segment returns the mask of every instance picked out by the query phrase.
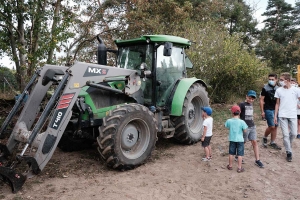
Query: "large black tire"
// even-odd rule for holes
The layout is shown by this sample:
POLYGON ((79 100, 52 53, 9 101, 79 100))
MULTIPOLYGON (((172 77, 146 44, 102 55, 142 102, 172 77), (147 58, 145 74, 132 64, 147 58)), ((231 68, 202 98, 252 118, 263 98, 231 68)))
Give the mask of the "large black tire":
POLYGON ((189 89, 186 94, 182 109, 183 113, 182 116, 176 117, 171 117, 171 120, 175 128, 175 132, 174 137, 177 141, 183 144, 193 144, 199 141, 201 138, 203 130, 203 122, 201 106, 209 106, 209 100, 205 88, 199 83, 194 83, 189 89))
POLYGON ((144 106, 137 104, 125 104, 110 112, 108 116, 103 119, 103 125, 99 129, 99 136, 97 139, 99 146, 98 150, 100 154, 105 161, 108 167, 120 170, 127 170, 132 169, 144 163, 150 156, 155 147, 155 144, 157 140, 157 125, 153 113, 149 111, 149 109, 144 106))
POLYGON ((65 131, 60 140, 58 144, 58 147, 63 151, 68 152, 79 151, 92 148, 92 146, 94 142, 93 140, 84 138, 77 138, 73 136, 73 130, 69 130, 65 131))

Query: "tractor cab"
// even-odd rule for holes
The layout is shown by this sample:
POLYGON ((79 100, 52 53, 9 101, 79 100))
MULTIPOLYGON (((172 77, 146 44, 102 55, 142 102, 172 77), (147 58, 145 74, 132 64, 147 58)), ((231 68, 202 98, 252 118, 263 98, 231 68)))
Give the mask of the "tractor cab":
POLYGON ((182 78, 186 78, 186 68, 191 68, 192 64, 186 55, 184 49, 189 47, 192 44, 188 40, 180 37, 164 35, 146 35, 139 38, 128 40, 116 40, 115 42, 118 47, 117 67, 127 69, 137 70, 141 74, 142 80, 141 87, 143 91, 145 105, 153 105, 161 107, 165 106, 169 97, 177 82, 182 78))

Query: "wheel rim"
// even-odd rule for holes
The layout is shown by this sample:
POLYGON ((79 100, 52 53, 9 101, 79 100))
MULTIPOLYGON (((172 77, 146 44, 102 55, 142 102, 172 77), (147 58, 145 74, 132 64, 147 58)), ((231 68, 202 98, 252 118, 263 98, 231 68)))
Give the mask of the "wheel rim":
POLYGON ((121 136, 121 149, 124 156, 129 159, 136 159, 140 157, 145 152, 149 145, 150 137, 150 130, 146 122, 140 119, 135 119, 131 121, 123 128, 121 136))
POLYGON ((202 101, 200 97, 194 97, 190 103, 189 102, 188 108, 187 119, 188 125, 190 129, 191 132, 195 133, 199 133, 202 128, 202 122, 203 120, 201 115, 201 111, 202 101))

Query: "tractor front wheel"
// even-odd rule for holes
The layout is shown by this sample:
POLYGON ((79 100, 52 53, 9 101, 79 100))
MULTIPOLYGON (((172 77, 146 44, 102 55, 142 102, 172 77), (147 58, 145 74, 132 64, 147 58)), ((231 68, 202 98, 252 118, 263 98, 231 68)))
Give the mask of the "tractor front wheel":
POLYGON ((184 115, 177 117, 171 117, 172 121, 175 128, 174 138, 181 143, 186 144, 192 144, 198 142, 201 138, 203 130, 203 123, 201 107, 209 105, 209 100, 205 88, 199 83, 194 83, 189 89, 185 97, 182 110, 184 115))
POLYGON ((103 159, 106 161, 108 167, 121 170, 126 170, 131 169, 144 163, 150 156, 155 147, 155 145, 157 138, 157 128, 156 121, 152 112, 144 106, 137 104, 125 104, 111 111, 108 116, 103 119, 103 125, 99 129, 99 136, 97 139, 99 146, 98 150, 103 159))

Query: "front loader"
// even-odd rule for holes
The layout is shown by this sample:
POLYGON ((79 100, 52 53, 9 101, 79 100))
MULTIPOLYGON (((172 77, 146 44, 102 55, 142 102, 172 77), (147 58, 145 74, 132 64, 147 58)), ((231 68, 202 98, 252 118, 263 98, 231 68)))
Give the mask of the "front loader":
POLYGON ((202 116, 201 106, 207 106, 209 102, 206 90, 206 85, 201 79, 187 78, 187 68, 191 68, 192 64, 184 52, 192 43, 185 38, 165 35, 146 35, 136 39, 126 40, 116 40, 117 51, 108 50, 99 37, 98 58, 98 64, 77 62, 70 67, 47 65, 36 71, 1 127, 0 138, 4 133, 21 106, 24 99, 28 94, 28 98, 10 134, 6 144, 0 143, 0 178, 11 186, 13 192, 19 191, 27 178, 40 173, 44 168, 51 158, 57 146, 64 151, 74 151, 89 148, 96 142, 101 157, 109 167, 120 170, 132 169, 144 163, 151 155, 158 137, 173 138, 184 144, 193 144, 200 140, 202 133, 202 116), (117 56, 116 67, 106 66, 107 51, 115 52, 117 56), (49 100, 47 98, 49 91, 54 91, 49 100))

